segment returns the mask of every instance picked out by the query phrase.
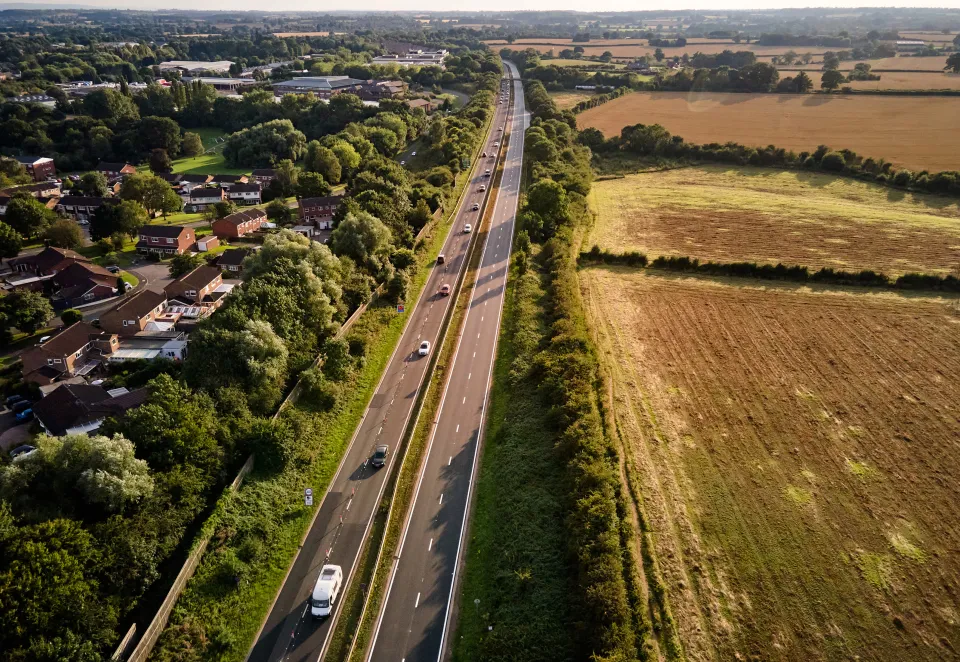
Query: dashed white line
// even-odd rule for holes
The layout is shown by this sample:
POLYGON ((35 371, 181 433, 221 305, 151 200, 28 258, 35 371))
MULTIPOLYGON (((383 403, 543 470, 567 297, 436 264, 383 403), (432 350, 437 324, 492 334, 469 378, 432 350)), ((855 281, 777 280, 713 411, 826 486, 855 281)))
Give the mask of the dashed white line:
POLYGON ((471 379, 472 373, 468 373, 468 380, 471 379))
POLYGON ((463 399, 463 404, 465 404, 466 398, 465 396, 463 399))
POLYGON ((431 551, 432 548, 433 538, 431 538, 428 545, 428 551, 431 551))
POLYGON ((457 424, 455 432, 459 432, 459 426, 460 428, 459 424, 457 424))
POLYGON ((419 604, 420 595, 421 595, 419 591, 416 598, 415 606, 415 610, 418 606, 419 604))
POLYGON ((443 494, 441 493, 439 500, 439 505, 442 505, 443 494))
POLYGON ((452 456, 450 456, 450 458, 448 460, 448 466, 450 466, 452 462, 452 456))

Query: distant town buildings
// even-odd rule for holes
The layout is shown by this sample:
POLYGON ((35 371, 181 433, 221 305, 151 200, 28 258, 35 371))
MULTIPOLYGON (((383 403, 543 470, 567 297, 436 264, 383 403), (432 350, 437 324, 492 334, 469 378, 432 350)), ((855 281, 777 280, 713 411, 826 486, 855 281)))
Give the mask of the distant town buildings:
POLYGON ((183 73, 203 72, 228 73, 233 62, 227 61, 183 61, 176 60, 159 63, 159 67, 160 71, 179 71, 183 73))
POLYGON ((441 68, 445 68, 443 63, 449 51, 444 50, 433 50, 411 49, 403 54, 391 54, 383 56, 379 56, 372 59, 371 64, 380 65, 384 65, 393 64, 401 66, 436 66, 441 68))

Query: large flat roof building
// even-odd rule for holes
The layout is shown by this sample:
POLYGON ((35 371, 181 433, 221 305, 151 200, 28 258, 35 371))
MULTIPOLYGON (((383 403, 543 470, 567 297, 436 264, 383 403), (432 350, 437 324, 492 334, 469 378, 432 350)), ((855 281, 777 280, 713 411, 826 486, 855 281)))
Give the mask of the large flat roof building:
POLYGON ((176 60, 163 62, 158 65, 161 71, 178 70, 184 72, 194 72, 209 71, 217 73, 228 73, 233 62, 227 61, 214 61, 210 62, 204 61, 180 61, 176 60))
POLYGON ((428 51, 426 50, 409 50, 404 54, 391 54, 383 56, 379 56, 372 59, 371 64, 380 65, 384 65, 395 64, 401 66, 436 66, 444 69, 444 60, 449 52, 445 50, 428 51))
POLYGON ((183 81, 188 84, 199 79, 201 83, 213 86, 217 91, 224 92, 236 92, 241 88, 255 85, 259 82, 249 78, 204 77, 194 77, 184 76, 183 81))
POLYGON ((274 95, 281 96, 288 94, 311 94, 323 98, 328 98, 333 95, 344 92, 357 92, 366 81, 344 76, 330 76, 326 77, 300 77, 273 84, 274 95))

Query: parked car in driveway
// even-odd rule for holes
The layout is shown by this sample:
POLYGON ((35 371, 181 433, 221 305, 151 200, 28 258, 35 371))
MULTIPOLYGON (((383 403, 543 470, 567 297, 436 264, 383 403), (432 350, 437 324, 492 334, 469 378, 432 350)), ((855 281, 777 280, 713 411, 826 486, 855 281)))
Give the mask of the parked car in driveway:
POLYGON ((28 409, 32 408, 32 402, 28 400, 24 399, 15 403, 11 406, 11 410, 15 413, 18 413, 28 409))
POLYGON ((32 408, 28 408, 21 411, 15 415, 16 421, 22 423, 33 419, 34 414, 32 408))
POLYGON ((13 459, 20 456, 26 455, 36 450, 36 447, 29 445, 22 445, 10 451, 10 458, 13 459))

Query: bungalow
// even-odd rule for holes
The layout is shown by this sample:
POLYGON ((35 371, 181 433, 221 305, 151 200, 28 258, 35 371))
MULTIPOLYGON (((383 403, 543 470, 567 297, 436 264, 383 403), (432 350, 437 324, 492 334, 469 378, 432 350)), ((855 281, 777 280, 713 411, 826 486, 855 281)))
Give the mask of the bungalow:
POLYGON ((144 331, 150 323, 155 321, 163 315, 167 299, 165 294, 144 289, 126 298, 113 308, 100 316, 100 327, 107 332, 125 336, 132 335, 144 331))
POLYGON ((260 208, 236 212, 213 222, 212 227, 213 233, 222 238, 239 238, 249 233, 257 231, 267 219, 266 212, 260 208))
POLYGON ((214 297, 214 293, 223 283, 221 269, 211 266, 200 266, 170 283, 163 289, 170 300, 176 299, 187 304, 212 303, 221 300, 221 296, 214 297))
POLYGON ((299 202, 298 216, 302 224, 313 224, 319 229, 332 229, 333 225, 333 217, 342 202, 343 198, 342 194, 340 195, 312 198, 303 198, 299 202))
POLYGON ((41 182, 51 178, 55 177, 56 172, 54 160, 47 157, 25 156, 16 157, 16 159, 26 170, 29 175, 31 175, 36 182, 41 182))
POLYGON ((101 162, 96 166, 96 171, 104 174, 108 181, 122 177, 127 175, 136 173, 136 167, 128 163, 110 162, 101 162))
POLYGON ((191 190, 189 194, 189 200, 188 205, 195 211, 201 211, 208 206, 226 200, 226 190, 220 187, 213 188, 199 187, 191 190))
POLYGON ((275 169, 257 169, 253 170, 252 175, 253 179, 263 187, 266 187, 274 178, 275 180, 277 174, 275 169))
POLYGON ((24 352, 21 357, 24 380, 42 385, 49 384, 64 378, 89 374, 93 370, 118 347, 119 342, 117 336, 95 328, 84 322, 77 322, 43 343, 24 352))
POLYGON ((216 262, 216 266, 222 270, 238 274, 242 271, 242 265, 245 258, 253 252, 249 249, 242 248, 224 251, 219 257, 216 262))
POLYGON ((131 391, 124 388, 113 391, 106 391, 102 386, 82 384, 62 384, 33 406, 36 419, 47 433, 56 436, 71 434, 87 434, 98 429, 106 418, 119 416, 145 402, 149 392, 145 387, 131 391))
POLYGON ((120 204, 121 200, 117 198, 106 198, 94 196, 83 196, 67 195, 60 198, 56 206, 56 211, 63 214, 74 218, 79 221, 86 221, 90 220, 97 210, 105 204, 112 205, 120 204))
POLYGON ((170 255, 181 254, 190 250, 194 244, 196 238, 192 228, 181 226, 143 226, 139 231, 139 240, 136 247, 137 251, 143 253, 154 253, 170 255))
POLYGON ((227 195, 230 200, 242 205, 252 205, 261 203, 261 192, 262 188, 259 183, 239 183, 231 185, 228 191, 227 195))

